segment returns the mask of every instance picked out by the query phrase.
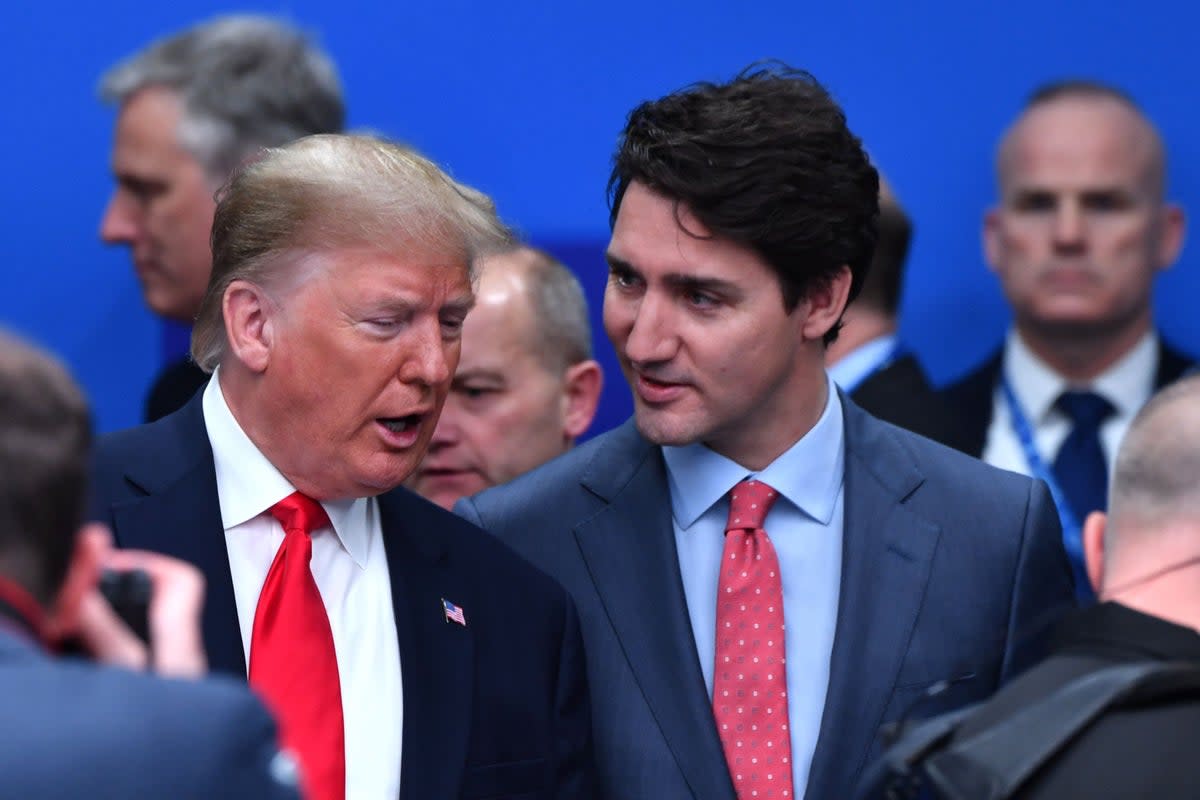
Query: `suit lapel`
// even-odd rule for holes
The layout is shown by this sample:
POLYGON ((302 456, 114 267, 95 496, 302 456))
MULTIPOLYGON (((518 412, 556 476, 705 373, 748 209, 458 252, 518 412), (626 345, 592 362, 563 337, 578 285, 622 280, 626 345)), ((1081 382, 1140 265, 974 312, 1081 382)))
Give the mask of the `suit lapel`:
POLYGON ((1189 358, 1174 350, 1164 343, 1160 336, 1158 348, 1158 362, 1155 377, 1154 390, 1158 390, 1180 378, 1193 364, 1189 358))
POLYGON ((182 411, 158 424, 169 424, 160 452, 151 453, 126 472, 126 480, 146 492, 145 496, 117 504, 113 506, 114 534, 120 548, 151 550, 188 561, 205 574, 206 591, 202 625, 210 669, 246 679, 246 665, 218 497, 213 459, 198 394, 182 411))
POLYGON ((665 470, 659 450, 641 439, 627 422, 626 429, 598 454, 581 480, 587 488, 610 502, 598 513, 575 528, 575 535, 596 589, 634 675, 668 745, 695 798, 734 798, 697 654, 678 566, 665 470))
POLYGON ((806 794, 808 798, 835 797, 852 789, 888 706, 921 606, 940 532, 937 526, 909 511, 903 503, 924 481, 914 461, 896 440, 893 432, 844 399, 846 468, 844 491, 843 562, 837 622, 826 701, 806 794))
POLYGON ((402 667, 403 697, 403 736, 401 800, 457 796, 467 753, 474 679, 474 653, 471 623, 472 595, 461 574, 456 573, 440 540, 439 523, 425 503, 403 490, 396 490, 378 498, 402 667), (467 627, 446 621, 442 599, 464 608, 467 627))
POLYGON ((993 353, 981 367, 945 390, 944 395, 958 414, 962 429, 964 452, 975 457, 981 457, 986 444, 988 430, 991 424, 993 413, 994 393, 1000 379, 1003 359, 1003 348, 993 353))

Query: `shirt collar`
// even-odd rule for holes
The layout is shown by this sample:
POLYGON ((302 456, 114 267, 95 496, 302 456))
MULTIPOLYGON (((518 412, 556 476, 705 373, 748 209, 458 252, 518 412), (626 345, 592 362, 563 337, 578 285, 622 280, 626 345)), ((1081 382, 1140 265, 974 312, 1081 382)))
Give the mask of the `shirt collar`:
POLYGON ((870 340, 848 353, 827 369, 836 384, 842 387, 854 387, 885 365, 897 342, 897 335, 889 334, 870 340))
POLYGON ((844 433, 841 401, 832 380, 828 379, 828 399, 822 415, 811 429, 767 467, 756 473, 698 443, 680 447, 663 446, 674 518, 679 528, 686 530, 742 480, 752 477, 766 482, 805 514, 823 524, 828 524, 832 517, 843 479, 844 467, 844 433))
MULTIPOLYGON (((1034 425, 1043 423, 1060 394, 1068 388, 1068 382, 1028 348, 1014 328, 1007 337, 1004 361, 1007 374, 1011 376, 1013 392, 1034 425)), ((1120 416, 1130 416, 1137 412, 1152 389, 1157 361, 1158 342, 1155 333, 1151 330, 1128 353, 1093 380, 1089 388, 1111 402, 1120 416)))
MULTIPOLYGON (((222 393, 218 366, 204 391, 202 402, 203 415, 213 453, 220 510, 225 530, 229 530, 250 520, 267 511, 275 504, 297 490, 262 453, 247 435, 235 418, 222 393)), ((330 519, 335 535, 343 547, 359 567, 365 567, 369 553, 369 515, 371 511, 369 498, 320 502, 330 519)))

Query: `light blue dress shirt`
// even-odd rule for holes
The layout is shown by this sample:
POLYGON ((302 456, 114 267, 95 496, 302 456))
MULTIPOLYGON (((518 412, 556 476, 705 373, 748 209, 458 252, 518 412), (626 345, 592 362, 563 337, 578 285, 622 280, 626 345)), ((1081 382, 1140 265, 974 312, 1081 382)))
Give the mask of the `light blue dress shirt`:
POLYGON ((679 564, 692 628, 705 682, 711 698, 715 653, 716 599, 725 528, 730 506, 728 492, 739 482, 751 476, 774 487, 780 494, 764 523, 779 558, 784 600, 787 691, 795 797, 803 797, 823 715, 837 615, 842 559, 844 450, 843 412, 833 380, 829 380, 829 401, 815 426, 764 470, 754 473, 699 443, 684 447, 664 447, 679 564))
POLYGON ((868 378, 895 358, 898 338, 894 335, 885 335, 863 344, 840 359, 828 368, 829 373, 835 383, 849 393, 853 392, 868 378))

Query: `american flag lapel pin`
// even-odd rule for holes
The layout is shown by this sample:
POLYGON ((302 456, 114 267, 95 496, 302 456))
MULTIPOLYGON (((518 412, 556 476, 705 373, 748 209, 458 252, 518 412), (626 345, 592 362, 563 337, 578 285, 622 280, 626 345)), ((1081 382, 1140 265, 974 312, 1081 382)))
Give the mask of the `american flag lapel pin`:
POLYGON ((442 601, 446 623, 454 622, 466 628, 466 622, 463 608, 443 598, 442 601))

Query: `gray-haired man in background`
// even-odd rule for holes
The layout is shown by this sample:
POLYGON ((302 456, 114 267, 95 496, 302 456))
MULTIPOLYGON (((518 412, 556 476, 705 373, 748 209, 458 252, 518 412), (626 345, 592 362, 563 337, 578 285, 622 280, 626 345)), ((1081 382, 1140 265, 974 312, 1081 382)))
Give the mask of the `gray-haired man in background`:
MULTIPOLYGON (((100 236, 106 243, 128 245, 147 305, 159 316, 191 325, 199 310, 211 269, 209 238, 215 205, 214 194, 237 165, 263 147, 278 146, 308 134, 339 132, 344 125, 344 106, 334 64, 302 32, 280 21, 256 16, 228 16, 201 24, 157 41, 111 68, 100 80, 100 97, 119 108, 111 158, 116 186, 101 221, 100 236)), ((182 406, 208 378, 187 358, 168 365, 156 379, 146 399, 145 418, 150 422, 182 406)))

